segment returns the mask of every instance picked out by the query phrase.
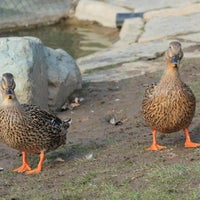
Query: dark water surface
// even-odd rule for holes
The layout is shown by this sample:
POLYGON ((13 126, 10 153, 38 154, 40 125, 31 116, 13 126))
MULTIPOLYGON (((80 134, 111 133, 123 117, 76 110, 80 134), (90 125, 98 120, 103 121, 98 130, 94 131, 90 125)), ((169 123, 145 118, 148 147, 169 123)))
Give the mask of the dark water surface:
POLYGON ((46 46, 53 48, 59 48, 63 49, 69 53, 72 57, 77 58, 87 55, 100 50, 109 46, 116 40, 117 30, 109 29, 101 27, 97 25, 88 25, 84 26, 74 25, 70 25, 63 22, 59 24, 31 29, 15 31, 15 32, 0 33, 0 37, 19 36, 31 36, 39 38, 46 46))

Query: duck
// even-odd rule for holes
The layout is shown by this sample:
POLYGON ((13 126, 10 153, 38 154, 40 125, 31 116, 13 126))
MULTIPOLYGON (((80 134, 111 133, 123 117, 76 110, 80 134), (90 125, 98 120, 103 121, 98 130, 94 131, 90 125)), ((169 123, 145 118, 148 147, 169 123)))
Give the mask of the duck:
POLYGON ((199 143, 195 143, 191 141, 189 131, 189 126, 191 123, 195 113, 196 101, 195 96, 189 86, 182 81, 179 71, 180 67, 180 62, 183 57, 183 53, 180 41, 171 41, 168 48, 165 52, 165 56, 166 64, 165 70, 160 80, 157 84, 152 84, 147 87, 144 96, 142 103, 142 109, 144 120, 149 128, 151 129, 153 140, 151 146, 147 148, 147 151, 153 151, 160 150, 166 148, 166 146, 159 145, 156 140, 157 132, 164 133, 171 133, 183 130, 186 139, 185 142, 185 147, 188 148, 199 147, 200 145, 199 143))
POLYGON ((16 84, 12 73, 4 73, 0 82, 0 88, 2 95, 3 100, 0 106, 0 141, 6 144, 10 147, 19 151, 22 152, 22 165, 12 171, 16 172, 30 174, 38 173, 42 171, 45 154, 48 152, 56 149, 60 146, 66 144, 67 130, 71 124, 71 119, 66 120, 62 120, 56 116, 42 109, 38 105, 24 104, 20 104, 15 93, 16 84), (27 154, 40 154, 40 159, 38 164, 35 169, 31 169, 27 159, 27 154))

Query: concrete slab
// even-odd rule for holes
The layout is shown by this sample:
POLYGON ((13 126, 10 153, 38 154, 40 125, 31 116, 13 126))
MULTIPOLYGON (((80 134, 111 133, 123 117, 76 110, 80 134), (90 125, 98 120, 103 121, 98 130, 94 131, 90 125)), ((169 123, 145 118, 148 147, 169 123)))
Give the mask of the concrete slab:
POLYGON ((188 5, 187 3, 185 6, 185 4, 179 7, 173 8, 168 8, 159 10, 155 10, 144 13, 144 17, 145 21, 148 21, 154 18, 160 17, 175 16, 181 16, 190 15, 195 13, 199 13, 200 9, 200 3, 195 3, 188 5))
POLYGON ((137 42, 137 41, 139 37, 142 33, 142 30, 144 26, 144 22, 142 18, 129 18, 131 19, 126 19, 123 24, 122 28, 119 35, 121 40, 127 42, 137 42))
POLYGON ((139 42, 147 42, 160 39, 168 38, 172 36, 183 35, 189 33, 195 32, 199 32, 200 30, 200 13, 197 14, 196 14, 185 16, 175 16, 163 17, 155 18, 149 21, 145 26, 145 30, 141 37, 139 38, 139 42))
POLYGON ((95 21, 103 25, 103 26, 112 27, 116 27, 116 17, 117 13, 129 13, 130 11, 130 10, 125 8, 107 3, 93 0, 80 0, 76 8, 75 12, 75 16, 80 20, 84 20, 95 21))
POLYGON ((163 63, 157 62, 147 61, 149 62, 139 61, 139 62, 125 63, 118 67, 111 69, 100 71, 95 71, 91 73, 86 74, 88 73, 82 75, 82 80, 85 82, 98 82, 113 81, 117 81, 143 75, 146 73, 149 73, 154 72, 160 69, 164 69, 163 63))
POLYGON ((155 0, 151 1, 147 0, 104 0, 104 2, 106 2, 117 5, 124 7, 130 8, 134 9, 135 12, 145 12, 151 10, 156 10, 164 8, 178 7, 184 5, 188 5, 197 1, 195 0, 175 0, 177 1, 171 0, 155 0))

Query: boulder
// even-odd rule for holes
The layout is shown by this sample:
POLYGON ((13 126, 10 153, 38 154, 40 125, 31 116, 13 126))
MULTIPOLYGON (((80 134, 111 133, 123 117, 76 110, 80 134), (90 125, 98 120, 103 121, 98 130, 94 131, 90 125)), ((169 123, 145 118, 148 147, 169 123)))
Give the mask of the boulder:
POLYGON ((52 108, 52 110, 56 110, 60 108, 64 104, 70 93, 77 89, 81 87, 81 76, 78 68, 75 62, 67 53, 61 50, 54 50, 50 48, 45 47, 39 39, 31 37, 9 37, 7 38, 0 38, 0 75, 6 72, 10 72, 15 76, 16 86, 16 93, 20 102, 23 103, 29 103, 38 105, 44 109, 52 108))
POLYGON ((77 66, 75 61, 68 53, 61 49, 58 49, 54 50, 50 48, 46 48, 46 61, 48 68, 48 103, 49 107, 51 110, 55 110, 61 108, 64 103, 65 103, 68 96, 76 89, 80 89, 81 87, 81 75, 78 67, 77 66))
POLYGON ((43 61, 45 60, 44 49, 45 48, 39 39, 33 38, 7 37, 9 38, 0 38, 0 75, 6 72, 10 72, 14 75, 16 83, 16 93, 21 103, 32 103, 40 106, 45 109, 49 108, 48 107, 47 103, 48 101, 48 90, 47 75, 48 77, 47 64, 43 61))
POLYGON ((76 8, 75 15, 79 20, 82 20, 95 21, 103 25, 103 26, 112 27, 116 27, 116 17, 117 13, 129 13, 130 11, 131 10, 122 7, 103 2, 91 0, 80 0, 76 8))

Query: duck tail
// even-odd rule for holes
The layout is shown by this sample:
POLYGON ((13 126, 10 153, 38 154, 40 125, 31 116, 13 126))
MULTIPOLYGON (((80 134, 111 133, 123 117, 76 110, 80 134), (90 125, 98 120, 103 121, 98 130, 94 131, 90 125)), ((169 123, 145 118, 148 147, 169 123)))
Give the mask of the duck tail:
POLYGON ((71 126, 72 122, 72 121, 71 117, 70 119, 66 120, 63 121, 64 128, 67 129, 71 126))
POLYGON ((61 145, 65 145, 66 143, 67 137, 67 133, 68 131, 67 130, 70 126, 72 122, 72 119, 67 119, 69 120, 63 120, 62 122, 61 129, 60 138, 59 147, 61 145))

